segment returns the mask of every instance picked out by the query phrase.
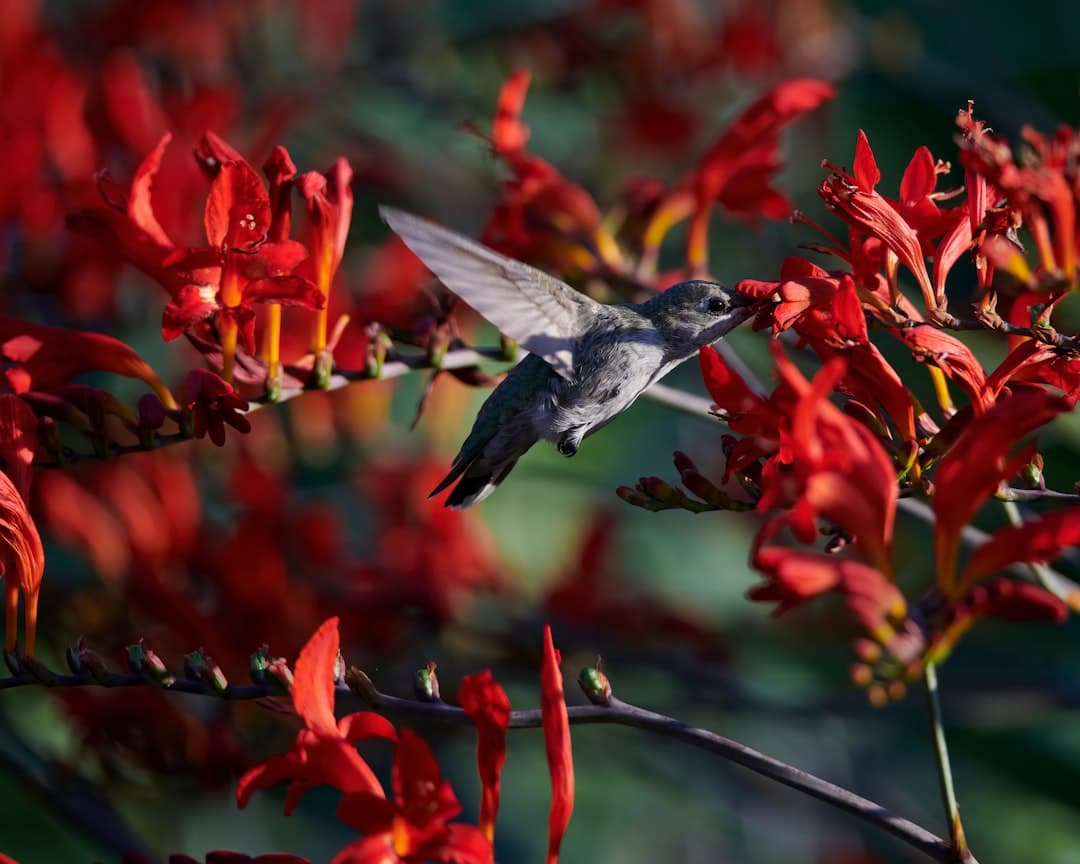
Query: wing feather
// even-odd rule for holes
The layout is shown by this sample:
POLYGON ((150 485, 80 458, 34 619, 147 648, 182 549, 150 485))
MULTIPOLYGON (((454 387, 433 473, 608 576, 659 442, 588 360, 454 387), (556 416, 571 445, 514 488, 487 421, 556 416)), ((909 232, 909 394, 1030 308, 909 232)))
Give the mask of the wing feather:
POLYGON ((573 373, 575 348, 589 321, 603 312, 603 306, 560 280, 526 264, 502 255, 475 241, 427 220, 384 205, 378 210, 385 222, 446 286, 502 332, 519 343, 527 350, 544 358, 562 377, 570 379, 573 373))

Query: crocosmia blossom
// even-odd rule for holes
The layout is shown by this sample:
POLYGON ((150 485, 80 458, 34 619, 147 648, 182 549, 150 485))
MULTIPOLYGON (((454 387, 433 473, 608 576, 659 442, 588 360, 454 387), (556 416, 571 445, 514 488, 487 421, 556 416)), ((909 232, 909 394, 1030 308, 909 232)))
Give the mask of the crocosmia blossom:
POLYGON ((292 814, 305 791, 319 785, 330 785, 347 794, 362 791, 380 799, 384 794, 381 785, 368 765, 357 752, 353 742, 370 737, 394 739, 398 736, 391 723, 380 715, 369 712, 350 713, 337 722, 334 715, 334 669, 339 649, 338 619, 334 617, 323 623, 304 647, 296 663, 292 696, 294 709, 305 723, 289 753, 272 757, 256 766, 240 778, 236 793, 239 806, 243 808, 257 789, 268 788, 282 782, 290 783, 285 809, 286 814, 292 814))

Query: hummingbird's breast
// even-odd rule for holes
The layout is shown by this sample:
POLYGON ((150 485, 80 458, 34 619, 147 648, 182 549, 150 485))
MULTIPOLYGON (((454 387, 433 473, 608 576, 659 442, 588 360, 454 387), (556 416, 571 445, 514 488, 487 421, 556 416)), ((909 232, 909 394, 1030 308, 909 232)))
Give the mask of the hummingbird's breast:
POLYGON ((556 442, 563 433, 576 429, 584 429, 583 436, 588 435, 604 426, 628 408, 645 389, 675 365, 667 360, 662 342, 653 328, 639 328, 599 334, 585 341, 575 356, 576 364, 574 381, 568 381, 553 375, 536 408, 537 435, 556 442))

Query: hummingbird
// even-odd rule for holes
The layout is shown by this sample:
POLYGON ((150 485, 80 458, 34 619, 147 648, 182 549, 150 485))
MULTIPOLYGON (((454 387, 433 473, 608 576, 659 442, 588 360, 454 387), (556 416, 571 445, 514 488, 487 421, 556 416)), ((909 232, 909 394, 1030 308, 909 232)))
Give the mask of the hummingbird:
POLYGON ((712 344, 750 317, 753 300, 712 281, 690 280, 675 285, 642 303, 602 304, 552 276, 421 217, 383 205, 379 214, 415 255, 454 293, 501 331, 530 353, 504 377, 482 406, 471 430, 445 477, 431 493, 433 497, 456 482, 444 505, 462 510, 487 498, 511 471, 520 457, 541 439, 553 442, 563 456, 575 456, 584 438, 604 427, 629 407, 643 391, 706 345, 712 344))

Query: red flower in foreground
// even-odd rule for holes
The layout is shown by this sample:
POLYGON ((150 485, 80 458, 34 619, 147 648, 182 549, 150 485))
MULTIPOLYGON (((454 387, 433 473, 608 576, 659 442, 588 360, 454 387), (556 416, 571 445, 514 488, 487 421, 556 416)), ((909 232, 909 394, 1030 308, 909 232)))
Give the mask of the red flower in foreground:
POLYGON ((400 735, 396 749, 392 778, 395 800, 387 800, 380 792, 360 791, 346 794, 337 811, 340 819, 368 836, 346 847, 333 860, 333 864, 422 864, 429 861, 448 862, 455 864, 490 864, 494 858, 490 842, 477 827, 465 824, 448 824, 462 809, 448 781, 442 779, 436 759, 425 741, 405 728, 400 735))
POLYGON ((18 594, 22 593, 25 604, 25 626, 26 654, 31 656, 35 652, 38 597, 44 566, 44 552, 39 534, 20 492, 5 473, 0 472, 0 571, 5 582, 5 646, 8 651, 14 650, 17 633, 18 594))
POLYGON ((370 737, 397 738, 393 725, 382 716, 371 712, 359 712, 347 715, 337 722, 334 716, 334 669, 339 649, 338 618, 334 617, 323 623, 303 648, 295 666, 292 697, 295 711, 306 722, 289 753, 272 757, 248 771, 238 782, 236 795, 239 806, 244 808, 255 790, 270 787, 285 781, 291 783, 284 808, 287 816, 294 811, 303 792, 318 785, 330 785, 347 794, 361 792, 381 800, 384 796, 382 787, 369 766, 356 751, 353 742, 370 737))
POLYGON ((544 625, 544 651, 541 672, 541 699, 542 719, 548 764, 552 787, 552 799, 549 815, 549 834, 547 864, 557 863, 562 838, 570 821, 574 803, 574 775, 569 722, 560 669, 561 656, 553 644, 550 625, 544 625))
POLYGON ((464 677, 458 696, 462 708, 473 720, 477 728, 478 742, 477 752, 478 768, 483 788, 479 828, 481 832, 489 842, 493 840, 495 823, 500 798, 501 772, 506 756, 506 736, 509 725, 511 706, 505 691, 495 680, 490 671, 486 670, 480 673, 464 677))

